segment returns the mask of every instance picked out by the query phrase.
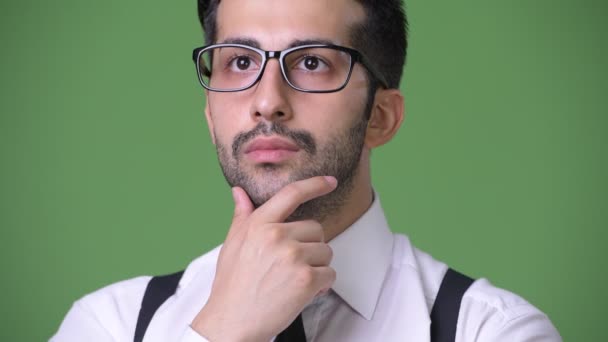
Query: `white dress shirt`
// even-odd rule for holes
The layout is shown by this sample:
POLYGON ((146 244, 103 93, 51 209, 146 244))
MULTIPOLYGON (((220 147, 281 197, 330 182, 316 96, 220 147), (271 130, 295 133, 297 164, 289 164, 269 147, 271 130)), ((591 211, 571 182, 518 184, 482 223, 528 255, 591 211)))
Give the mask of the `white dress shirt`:
MULTIPOLYGON (((302 316, 308 341, 323 342, 415 341, 430 342, 430 314, 443 277, 449 267, 412 246, 407 236, 390 232, 378 196, 367 212, 349 228, 329 242, 334 254, 331 265, 336 270, 337 278, 330 292, 313 300, 304 310, 302 316)), ((485 279, 477 279, 463 296, 457 325, 456 342, 486 341, 490 342, 561 341, 561 337, 546 315, 517 295, 495 287, 485 279)), ((55 336, 51 338, 51 342, 81 342, 132 341, 143 295, 150 277, 143 276, 110 285, 86 296, 74 303, 55 336)), ((190 328, 190 323, 207 301, 214 277, 220 246, 189 263, 179 284, 176 294, 168 299, 155 314, 145 335, 144 342, 201 342, 208 341, 190 328)))

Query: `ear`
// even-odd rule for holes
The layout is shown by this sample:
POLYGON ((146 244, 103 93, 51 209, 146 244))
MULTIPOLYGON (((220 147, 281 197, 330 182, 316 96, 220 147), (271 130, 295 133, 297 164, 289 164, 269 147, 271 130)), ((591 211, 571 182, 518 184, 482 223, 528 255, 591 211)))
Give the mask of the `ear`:
POLYGON ((213 120, 210 112, 209 99, 209 92, 205 90, 205 108, 204 110, 206 119, 208 126, 209 131, 212 142, 215 146, 216 142, 216 137, 215 139, 213 120))
POLYGON ((392 139, 399 129, 404 118, 404 99, 399 89, 379 89, 375 95, 375 99, 366 133, 365 144, 370 149, 383 145, 392 139))

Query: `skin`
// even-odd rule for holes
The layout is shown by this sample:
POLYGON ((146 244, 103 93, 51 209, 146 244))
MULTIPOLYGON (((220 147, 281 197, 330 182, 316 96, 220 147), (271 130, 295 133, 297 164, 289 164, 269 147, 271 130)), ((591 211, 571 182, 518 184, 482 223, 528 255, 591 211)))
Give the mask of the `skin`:
MULTIPOLYGON (((350 226, 368 209, 372 201, 369 155, 372 149, 389 141, 399 128, 404 116, 403 98, 398 89, 381 89, 376 92, 370 118, 366 129, 360 158, 352 184, 342 202, 330 216, 317 220, 308 219, 285 222, 299 205, 331 193, 340 185, 330 174, 294 181, 290 176, 299 168, 305 167, 311 161, 299 152, 292 158, 269 171, 243 158, 238 166, 257 182, 267 187, 269 200, 259 206, 253 203, 243 188, 233 187, 235 212, 232 224, 219 256, 217 270, 209 300, 192 322, 192 328, 210 341, 267 341, 287 327, 314 296, 330 289, 337 275, 329 265, 333 253, 327 242, 350 226)), ((277 60, 270 60, 259 83, 246 91, 231 93, 208 92, 205 112, 212 140, 217 146, 231 146, 233 139, 240 133, 250 131, 260 123, 278 122, 293 130, 309 132, 320 148, 330 143, 335 132, 346 132, 361 119, 367 96, 367 79, 363 67, 357 63, 347 87, 338 93, 312 94, 299 92, 289 87, 282 78, 277 60)), ((353 0, 224 0, 219 5, 217 42, 235 38, 255 39, 264 50, 282 50, 295 40, 324 39, 339 45, 349 46, 349 26, 365 19, 365 14, 361 6, 353 0)))

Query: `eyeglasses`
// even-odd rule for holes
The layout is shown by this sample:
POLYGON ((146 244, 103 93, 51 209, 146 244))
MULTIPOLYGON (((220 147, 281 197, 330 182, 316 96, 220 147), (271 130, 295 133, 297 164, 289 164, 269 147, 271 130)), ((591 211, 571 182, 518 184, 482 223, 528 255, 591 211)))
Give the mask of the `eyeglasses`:
POLYGON ((283 77, 289 86, 299 91, 311 93, 328 93, 342 90, 347 84, 351 76, 354 65, 358 62, 368 69, 374 78, 379 81, 382 86, 387 87, 386 81, 359 52, 353 49, 336 45, 318 44, 299 46, 280 51, 268 51, 241 44, 215 44, 194 49, 193 56, 199 80, 203 87, 211 91, 222 92, 235 92, 248 89, 258 82, 261 78, 269 59, 278 58, 283 77))

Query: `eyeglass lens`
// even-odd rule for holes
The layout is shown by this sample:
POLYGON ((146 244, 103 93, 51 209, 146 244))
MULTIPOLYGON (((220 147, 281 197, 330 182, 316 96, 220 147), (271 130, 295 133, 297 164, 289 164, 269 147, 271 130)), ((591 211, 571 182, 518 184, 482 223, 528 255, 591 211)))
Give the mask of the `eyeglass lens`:
MULTIPOLYGON (((319 91, 328 91, 341 88, 347 81, 351 67, 351 55, 343 51, 327 47, 311 47, 294 50, 285 55, 283 61, 284 72, 288 82, 293 86, 302 90, 319 91)), ((248 87, 254 83, 263 69, 264 56, 257 51, 241 47, 224 46, 206 50, 199 56, 199 68, 203 83, 210 88, 218 90, 236 90, 248 87)))

